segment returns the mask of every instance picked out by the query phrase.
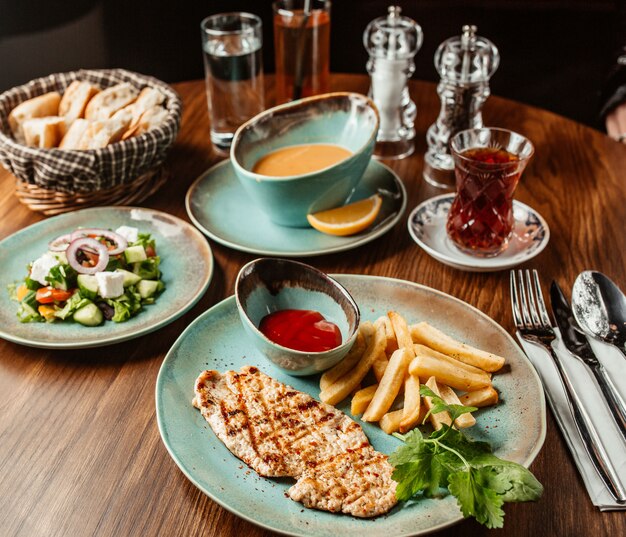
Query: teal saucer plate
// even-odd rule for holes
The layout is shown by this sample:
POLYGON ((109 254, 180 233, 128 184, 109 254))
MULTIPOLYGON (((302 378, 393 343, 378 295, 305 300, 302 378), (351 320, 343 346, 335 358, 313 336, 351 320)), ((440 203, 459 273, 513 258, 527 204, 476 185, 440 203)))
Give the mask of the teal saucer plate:
MULTIPOLYGON (((275 479, 261 477, 228 451, 192 403, 195 378, 205 369, 238 370, 245 365, 254 365, 270 376, 316 398, 319 394, 319 375, 308 377, 293 377, 273 366, 249 341, 239 318, 235 298, 231 296, 199 316, 181 335, 169 351, 161 367, 156 384, 156 405, 159 430, 164 443, 170 454, 187 478, 212 499, 233 513, 264 528, 287 535, 361 537, 391 535, 395 537, 426 534, 460 521, 462 516, 453 497, 426 499, 397 506, 386 515, 373 519, 360 519, 346 515, 308 509, 283 495, 295 480, 287 478, 275 479)), ((374 276, 334 275, 336 279, 351 293, 360 308, 363 320, 374 320, 390 310, 398 311, 411 323, 425 320, 456 338, 506 357, 508 366, 494 377, 494 384, 502 398, 496 407, 482 409, 477 412, 477 425, 467 431, 473 438, 489 441, 497 455, 528 466, 539 452, 545 437, 545 402, 540 381, 532 366, 510 335, 494 321, 473 307, 439 291, 410 282, 374 276)), ((364 423, 357 419, 376 450, 389 454, 400 444, 399 440, 382 432, 376 424, 364 423)), ((349 401, 345 401, 338 407, 350 416, 349 401)))
POLYGON ((43 348, 68 349, 98 347, 126 341, 156 330, 172 322, 186 312, 203 296, 209 285, 212 276, 214 264, 212 252, 205 238, 190 224, 167 213, 138 207, 103 207, 79 210, 50 218, 18 231, 0 242, 0 338, 24 345, 43 348), (161 268, 166 289, 154 304, 147 306, 134 317, 123 323, 106 322, 98 327, 88 327, 75 323, 20 323, 16 315, 18 304, 9 298, 7 285, 24 280, 27 265, 48 250, 48 241, 81 227, 100 227, 114 230, 122 224, 138 228, 140 232, 150 233, 156 240, 157 253, 161 259, 161 268))
POLYGON ((402 216, 406 208, 407 198, 405 187, 399 177, 388 167, 374 160, 370 161, 364 175, 349 201, 358 201, 379 192, 383 198, 383 206, 374 224, 361 233, 346 237, 328 235, 310 228, 297 228, 280 226, 273 223, 253 201, 248 195, 236 176, 231 163, 229 159, 210 168, 193 183, 186 195, 186 208, 190 219, 205 235, 219 243, 234 249, 255 254, 283 257, 314 256, 349 250, 372 241, 390 230, 402 216))

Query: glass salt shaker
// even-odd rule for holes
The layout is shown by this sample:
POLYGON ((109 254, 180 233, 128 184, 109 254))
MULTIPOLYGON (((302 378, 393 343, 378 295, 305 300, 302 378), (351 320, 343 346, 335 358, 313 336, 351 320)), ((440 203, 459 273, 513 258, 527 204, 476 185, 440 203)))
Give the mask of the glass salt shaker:
POLYGON ((439 188, 454 189, 454 164, 450 151, 449 142, 456 133, 462 130, 483 127, 481 108, 490 94, 489 81, 499 65, 500 55, 495 45, 487 39, 476 35, 477 27, 472 25, 464 25, 462 29, 462 35, 453 37, 441 43, 434 56, 434 64, 441 78, 437 88, 441 101, 441 109, 437 120, 427 131, 428 150, 425 155, 423 176, 428 183, 439 188))
POLYGON ((408 92, 408 81, 415 69, 413 58, 420 49, 423 39, 423 34, 420 26, 410 18, 401 15, 401 8, 397 6, 389 6, 387 16, 376 18, 368 24, 363 36, 363 43, 370 56, 367 66, 371 79, 369 95, 376 105, 380 114, 380 123, 374 155, 379 158, 399 159, 410 155, 414 150, 413 140, 415 136, 414 125, 417 109, 408 92))

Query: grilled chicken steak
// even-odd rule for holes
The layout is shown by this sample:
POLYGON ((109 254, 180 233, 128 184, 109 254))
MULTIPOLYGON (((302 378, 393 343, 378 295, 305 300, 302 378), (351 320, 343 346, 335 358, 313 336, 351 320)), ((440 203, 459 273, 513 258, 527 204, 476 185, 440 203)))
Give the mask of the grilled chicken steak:
POLYGON ((218 437, 234 455, 241 459, 261 475, 269 477, 290 476, 298 480, 287 492, 291 499, 301 502, 307 507, 334 512, 342 512, 359 517, 373 517, 386 513, 396 504, 395 483, 391 478, 393 469, 386 456, 374 450, 360 426, 340 411, 269 377, 254 367, 242 367, 241 372, 229 371, 223 374, 216 371, 204 371, 196 380, 193 404, 199 409, 218 437))

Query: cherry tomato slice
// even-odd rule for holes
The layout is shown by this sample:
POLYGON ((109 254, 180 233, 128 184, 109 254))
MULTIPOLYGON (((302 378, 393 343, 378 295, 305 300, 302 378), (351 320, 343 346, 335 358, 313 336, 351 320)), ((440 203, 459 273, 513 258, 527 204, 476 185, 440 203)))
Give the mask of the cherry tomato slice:
POLYGON ((92 266, 96 266, 98 263, 99 259, 99 255, 96 254, 88 251, 82 250, 82 251, 87 259, 87 261, 83 262, 83 266, 89 267, 92 266))
POLYGON ((49 304, 55 302, 62 302, 67 300, 74 294, 74 290, 65 291, 56 289, 48 286, 49 287, 43 287, 37 290, 36 295, 36 300, 41 304, 49 304))

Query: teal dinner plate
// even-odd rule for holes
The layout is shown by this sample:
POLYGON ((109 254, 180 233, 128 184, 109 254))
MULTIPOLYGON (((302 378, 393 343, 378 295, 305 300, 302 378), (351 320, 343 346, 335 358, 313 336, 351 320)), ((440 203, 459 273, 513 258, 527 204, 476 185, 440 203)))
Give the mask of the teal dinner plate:
POLYGON ((99 347, 132 339, 156 330, 172 322, 187 311, 202 297, 209 285, 212 276, 214 263, 211 250, 205 238, 190 224, 167 213, 138 207, 104 207, 79 210, 47 219, 14 233, 0 242, 0 337, 13 342, 35 347, 63 349, 99 347), (152 305, 147 306, 134 317, 123 323, 106 322, 98 327, 88 327, 72 322, 40 323, 20 323, 16 315, 18 304, 9 298, 7 285, 24 280, 27 265, 45 253, 50 240, 81 227, 100 227, 108 229, 115 229, 122 225, 137 227, 140 232, 150 233, 156 240, 157 252, 161 259, 162 278, 167 288, 152 305))
POLYGON ((186 200, 187 213, 194 224, 208 237, 230 248, 256 254, 287 257, 315 256, 348 250, 370 242, 390 230, 404 214, 407 201, 406 191, 401 180, 391 169, 375 160, 371 160, 350 201, 357 201, 379 192, 383 198, 382 208, 374 224, 361 233, 345 237, 328 235, 310 228, 285 227, 274 224, 250 198, 237 178, 229 159, 212 167, 199 177, 188 190, 186 200))
MULTIPOLYGON (((168 352, 158 376, 156 387, 156 402, 159 430, 170 455, 186 476, 201 490, 215 501, 238 516, 267 529, 290 535, 359 537, 389 535, 398 536, 419 535, 440 529, 463 519, 454 498, 426 499, 397 506, 386 515, 373 519, 361 519, 346 515, 308 509, 283 495, 295 480, 287 478, 275 479, 261 477, 232 454, 215 435, 199 411, 192 406, 195 379, 204 369, 238 370, 245 365, 254 365, 276 379, 317 398, 319 394, 319 377, 292 377, 271 365, 249 341, 239 318, 234 295, 201 314, 183 333, 168 352)), ((363 320, 374 320, 390 310, 397 310, 411 323, 424 320, 463 341, 506 357, 508 366, 494 377, 494 384, 501 396, 501 402, 494 407, 477 411, 477 425, 467 432, 474 438, 489 441, 498 456, 529 466, 539 451, 545 438, 545 402, 539 378, 525 356, 510 335, 494 321, 468 304, 436 290, 410 282, 372 276, 338 275, 336 279, 349 290, 360 308, 363 320)), ((377 425, 358 421, 376 450, 389 454, 400 444, 399 440, 382 432, 377 425)), ((345 401, 338 407, 349 415, 349 401, 345 401)))

